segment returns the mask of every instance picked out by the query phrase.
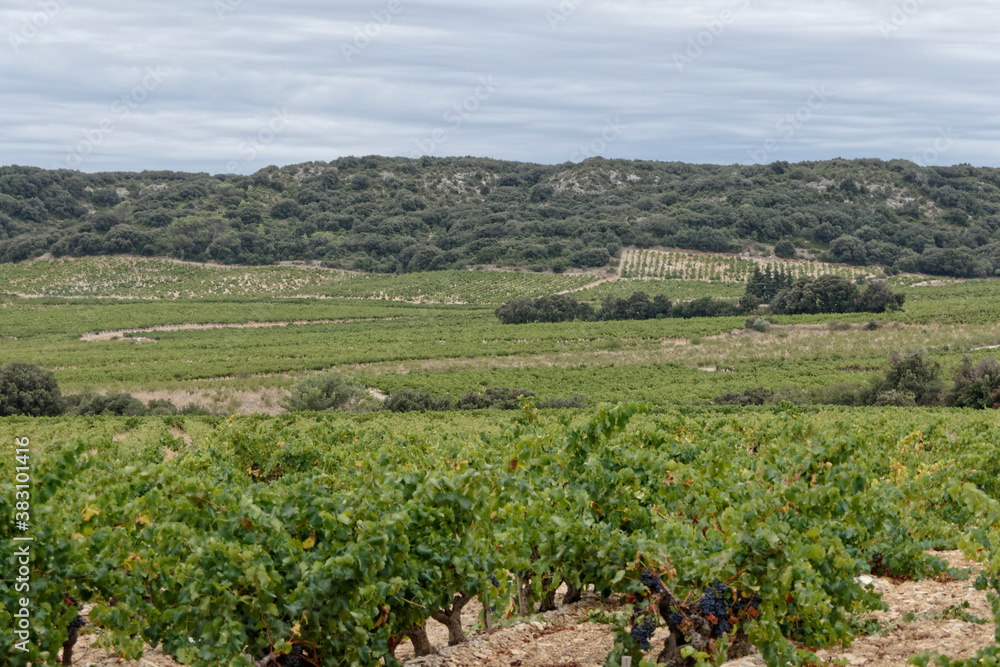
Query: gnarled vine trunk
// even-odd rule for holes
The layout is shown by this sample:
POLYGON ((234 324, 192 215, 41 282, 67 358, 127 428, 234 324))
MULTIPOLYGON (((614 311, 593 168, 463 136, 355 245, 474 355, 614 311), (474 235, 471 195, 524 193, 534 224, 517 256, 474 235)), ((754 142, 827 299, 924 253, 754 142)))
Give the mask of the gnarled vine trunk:
POLYGON ((431 617, 435 620, 443 624, 448 628, 449 637, 448 646, 454 646, 467 641, 462 628, 461 617, 462 608, 473 598, 464 592, 454 597, 450 610, 439 610, 432 613, 431 617))
POLYGON ((420 657, 437 653, 437 652, 431 644, 428 637, 425 625, 416 625, 405 630, 401 634, 409 637, 413 646, 415 657, 420 657))

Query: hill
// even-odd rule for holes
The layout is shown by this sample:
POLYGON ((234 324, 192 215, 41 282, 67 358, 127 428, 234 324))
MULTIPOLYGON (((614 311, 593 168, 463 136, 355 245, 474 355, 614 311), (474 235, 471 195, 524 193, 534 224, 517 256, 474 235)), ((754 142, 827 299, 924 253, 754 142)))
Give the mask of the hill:
POLYGON ((922 167, 907 161, 874 159, 725 166, 593 158, 578 164, 545 165, 474 158, 389 158, 370 156, 263 169, 250 176, 155 172, 94 174, 13 166, 0 168, 0 262, 14 262, 43 255, 76 256, 132 253, 229 264, 265 265, 285 261, 317 261, 328 267, 386 273, 455 269, 473 265, 525 266, 538 271, 615 266, 624 248, 666 247, 712 252, 777 252, 887 270, 962 277, 1000 276, 1000 169, 967 167, 922 167))

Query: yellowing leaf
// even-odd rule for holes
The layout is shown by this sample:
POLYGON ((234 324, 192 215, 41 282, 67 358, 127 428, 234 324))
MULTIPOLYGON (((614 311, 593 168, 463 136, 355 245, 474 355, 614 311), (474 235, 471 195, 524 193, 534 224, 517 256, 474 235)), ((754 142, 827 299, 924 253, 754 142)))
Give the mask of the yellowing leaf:
POLYGON ((128 558, 125 559, 122 566, 127 571, 131 570, 135 563, 139 562, 143 559, 139 555, 134 552, 131 552, 128 558))
POLYGON ((136 517, 135 522, 136 524, 145 525, 151 525, 151 520, 147 514, 145 515, 141 514, 136 517))
POLYGON ((82 512, 85 522, 89 522, 91 518, 100 514, 100 511, 96 508, 90 507, 89 503, 82 512))
POLYGON ((292 633, 293 638, 300 636, 301 629, 300 624, 301 623, 296 623, 290 628, 292 633))
POLYGON ((302 549, 309 549, 315 546, 316 542, 315 531, 312 531, 311 536, 302 542, 302 549))

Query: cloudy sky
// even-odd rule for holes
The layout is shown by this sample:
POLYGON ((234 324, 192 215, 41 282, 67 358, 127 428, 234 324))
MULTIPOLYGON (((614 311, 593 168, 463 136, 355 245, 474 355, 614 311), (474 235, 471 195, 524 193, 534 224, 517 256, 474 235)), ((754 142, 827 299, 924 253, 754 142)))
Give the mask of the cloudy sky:
POLYGON ((0 7, 0 163, 75 168, 85 171, 158 169, 250 173, 263 167, 355 155, 469 155, 548 163, 575 161, 595 156, 724 164, 864 157, 903 158, 922 163, 1000 166, 1000 10, 988 0, 707 0, 507 0, 497 3, 451 0, 148 0, 134 3, 106 0, 5 0, 0 7))

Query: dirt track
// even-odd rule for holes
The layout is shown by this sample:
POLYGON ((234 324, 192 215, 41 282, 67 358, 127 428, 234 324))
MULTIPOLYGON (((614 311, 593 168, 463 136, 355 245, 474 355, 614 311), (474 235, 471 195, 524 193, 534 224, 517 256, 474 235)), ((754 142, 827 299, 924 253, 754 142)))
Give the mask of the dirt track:
MULTIPOLYGON (((195 330, 205 330, 231 328, 259 328, 278 327, 292 325, 325 324, 378 321, 388 321, 398 318, 392 317, 385 318, 362 318, 306 320, 262 322, 255 321, 238 323, 192 323, 165 325, 143 328, 138 328, 86 333, 81 336, 80 340, 91 342, 96 341, 107 341, 124 338, 125 334, 195 330)), ((144 342, 150 342, 150 339, 143 339, 144 342)))

